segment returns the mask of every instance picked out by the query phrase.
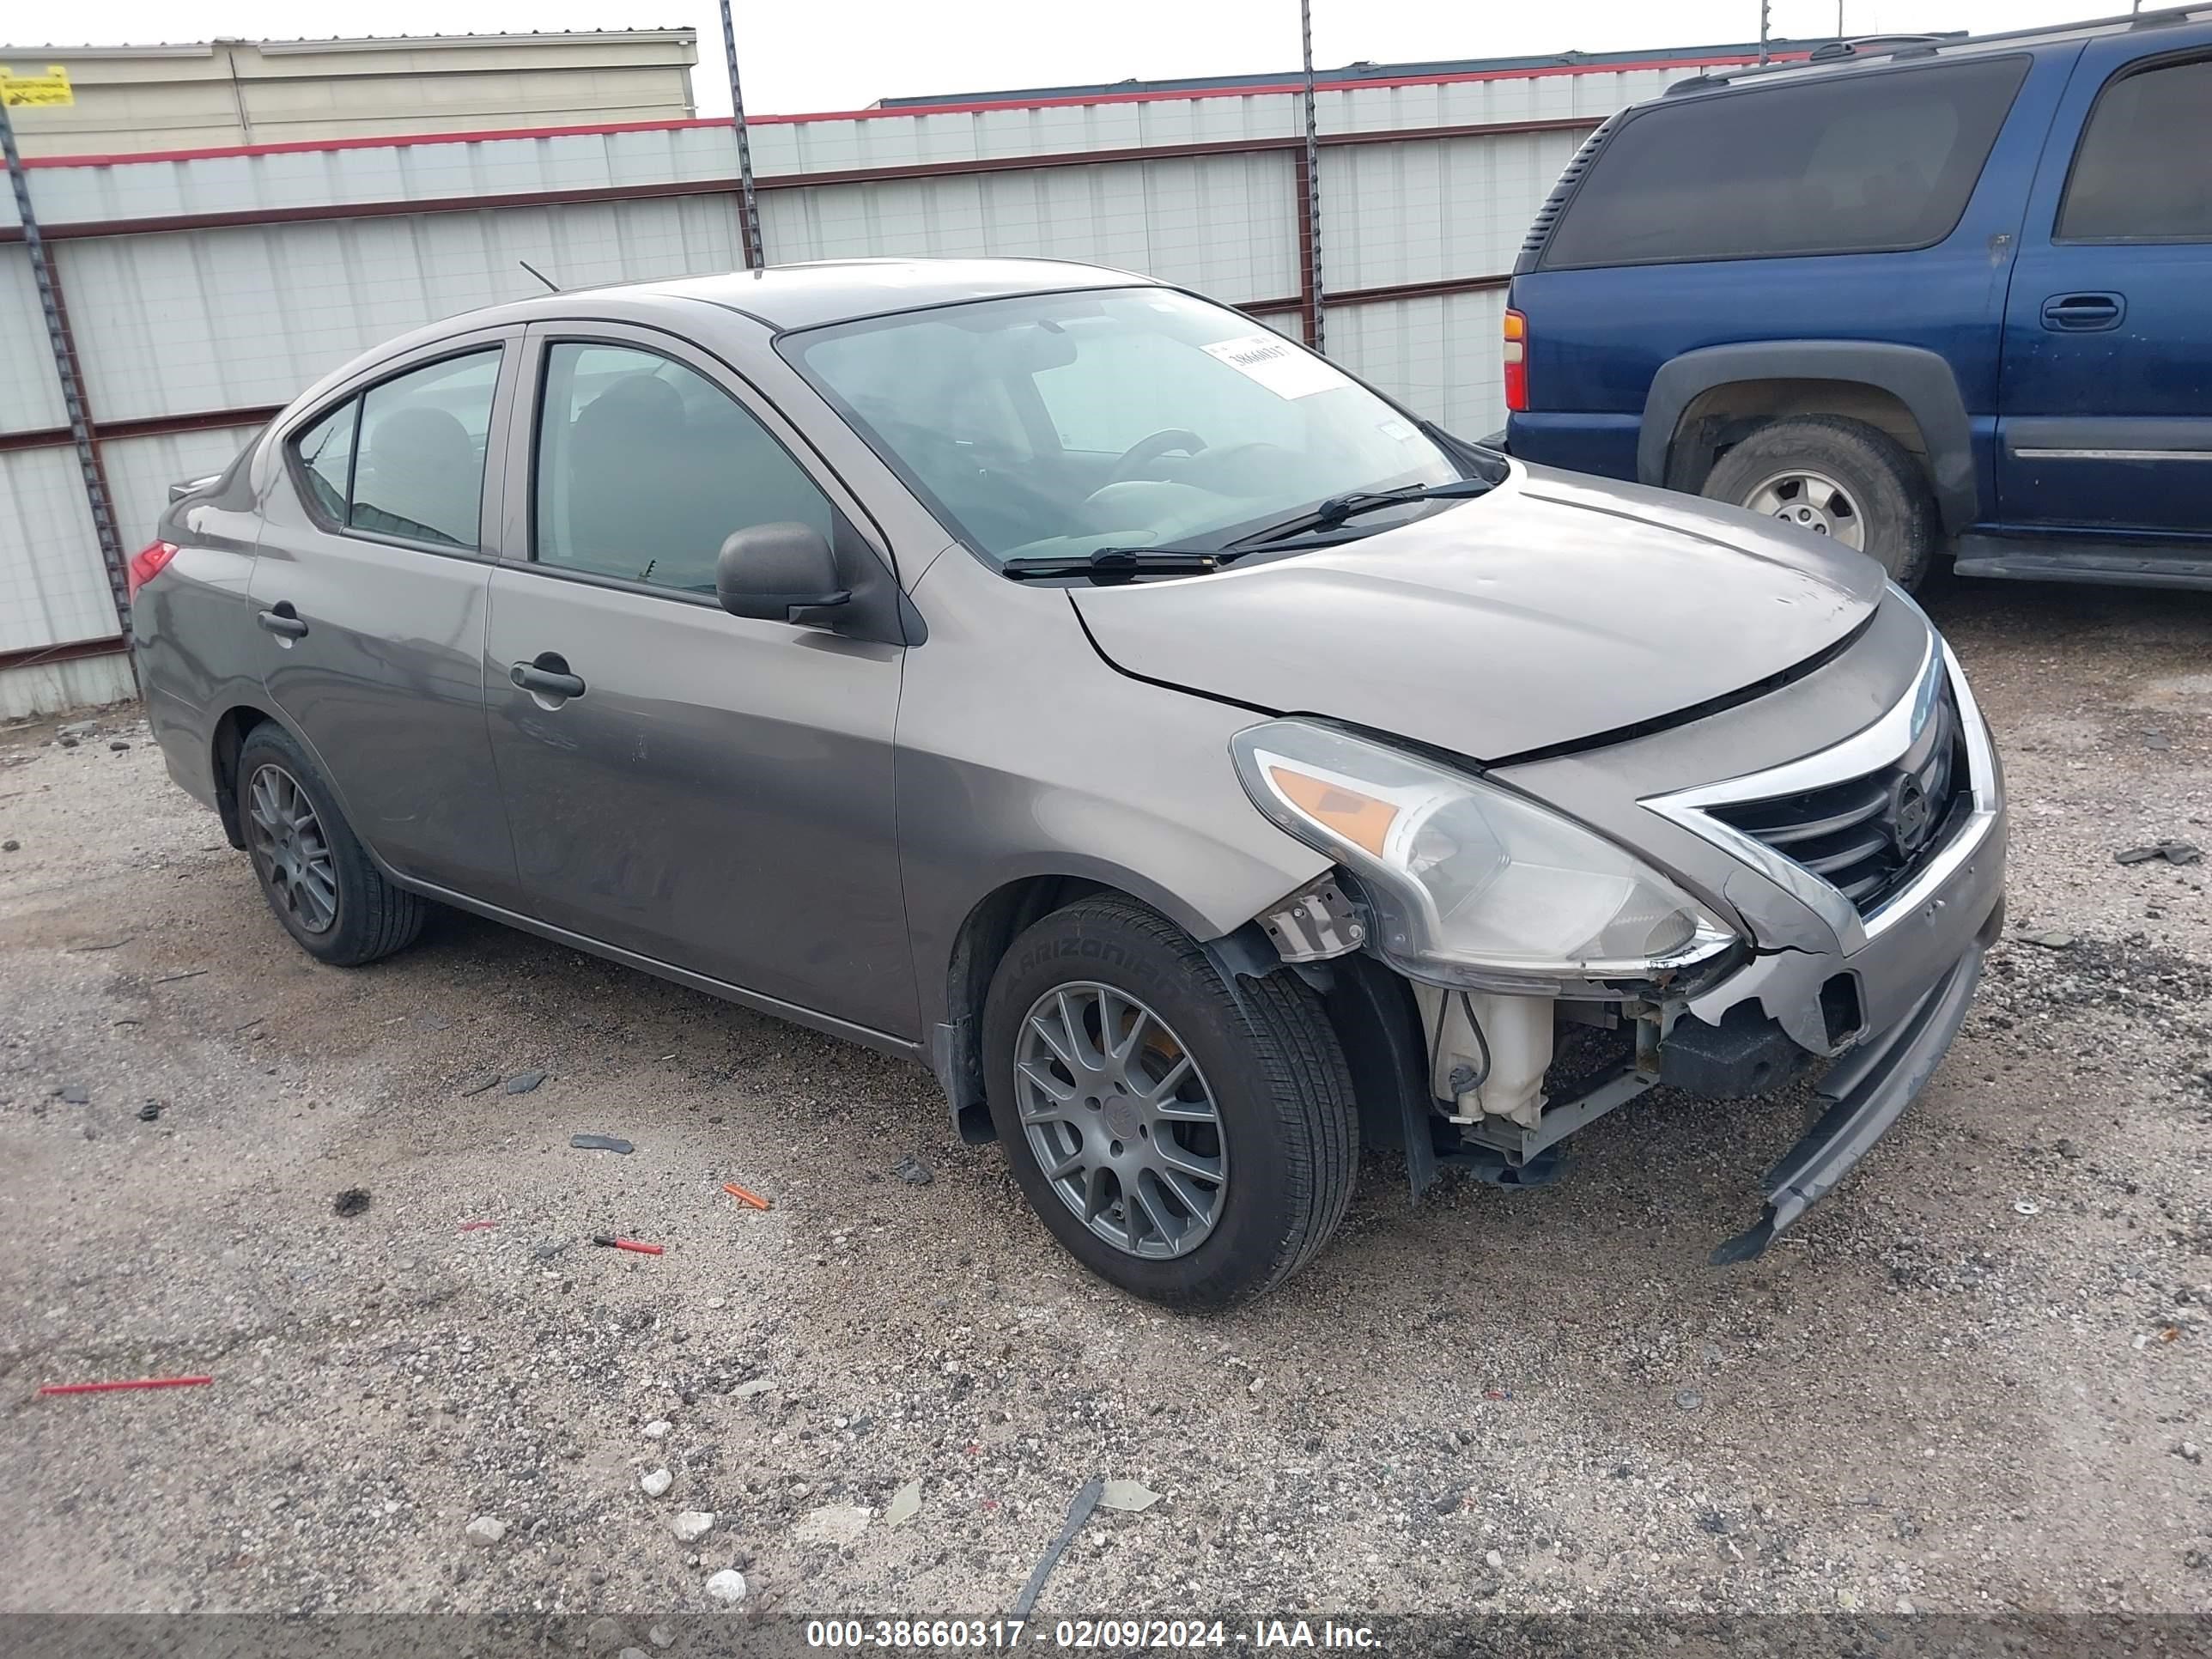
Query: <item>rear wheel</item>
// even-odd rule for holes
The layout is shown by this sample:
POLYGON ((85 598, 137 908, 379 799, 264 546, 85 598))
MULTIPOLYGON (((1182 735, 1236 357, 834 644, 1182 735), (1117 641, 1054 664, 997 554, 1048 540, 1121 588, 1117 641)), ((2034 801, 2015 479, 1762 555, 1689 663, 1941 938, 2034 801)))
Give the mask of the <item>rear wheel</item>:
POLYGON ((419 934, 426 913, 425 902, 386 881, 341 814, 326 778, 301 744, 280 726, 266 722, 249 733, 236 761, 240 816, 254 871, 273 914, 301 947, 322 961, 341 966, 363 965, 404 947, 419 934))
POLYGON ((1876 559, 1902 587, 1917 586, 1941 542, 1941 525, 1935 501, 1918 464, 1892 436, 1863 422, 1820 415, 1778 420, 1759 428, 1727 452, 1709 474, 1700 493, 1839 542, 1876 559))
POLYGON ((1166 919, 1128 900, 1100 896, 1044 917, 1015 940, 993 981, 982 1021, 989 1108, 1019 1186, 1058 1242, 1095 1273, 1139 1297, 1187 1309, 1221 1308, 1270 1289, 1310 1261, 1336 1228, 1350 1199, 1356 1156, 1354 1095, 1346 1063, 1317 997, 1287 972, 1227 983, 1206 952, 1166 919))

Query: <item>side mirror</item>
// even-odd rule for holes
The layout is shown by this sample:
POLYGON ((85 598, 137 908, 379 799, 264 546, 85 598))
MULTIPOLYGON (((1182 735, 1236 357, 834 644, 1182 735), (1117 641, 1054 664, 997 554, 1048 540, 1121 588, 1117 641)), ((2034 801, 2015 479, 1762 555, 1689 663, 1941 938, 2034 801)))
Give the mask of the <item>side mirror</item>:
POLYGON ((799 613, 811 609, 840 606, 851 601, 850 588, 841 585, 836 559, 823 535, 811 526, 792 521, 752 526, 730 535, 721 547, 716 567, 716 595, 720 606, 734 616, 779 622, 805 622, 799 613))

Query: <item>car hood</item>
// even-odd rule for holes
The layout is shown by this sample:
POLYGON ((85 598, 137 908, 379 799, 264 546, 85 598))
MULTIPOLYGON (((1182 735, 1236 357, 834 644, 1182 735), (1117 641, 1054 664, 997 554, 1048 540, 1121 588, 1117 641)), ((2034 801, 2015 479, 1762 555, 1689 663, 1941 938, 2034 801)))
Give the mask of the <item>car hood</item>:
POLYGON ((1516 464, 1508 480, 1484 496, 1345 544, 1188 580, 1073 590, 1073 600, 1093 641, 1109 663, 1131 675, 1267 710, 1333 717, 1491 763, 1679 714, 1797 666, 1852 635, 1881 600, 1886 578, 1877 563, 1844 548, 1734 509, 1705 507, 1680 495, 1516 464))

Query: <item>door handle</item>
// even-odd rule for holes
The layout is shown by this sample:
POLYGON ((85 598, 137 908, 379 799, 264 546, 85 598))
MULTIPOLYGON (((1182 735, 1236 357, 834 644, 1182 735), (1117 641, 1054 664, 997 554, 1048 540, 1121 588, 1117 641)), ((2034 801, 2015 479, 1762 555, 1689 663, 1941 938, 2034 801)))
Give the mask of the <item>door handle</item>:
POLYGON ((558 653, 543 653, 532 662, 517 662, 511 665, 510 679, 516 687, 547 697, 563 700, 582 696, 587 688, 582 678, 568 672, 568 664, 558 653))
POLYGON ((2045 301, 2041 308, 2041 319, 2045 328, 2060 331, 2089 331, 2105 330, 2117 325, 2125 315, 2124 296, 2113 293, 2079 293, 2054 295, 2045 301))
POLYGON ((257 623, 265 631, 285 639, 297 639, 308 634, 308 624, 298 617, 291 601, 279 601, 270 608, 258 612, 257 623))

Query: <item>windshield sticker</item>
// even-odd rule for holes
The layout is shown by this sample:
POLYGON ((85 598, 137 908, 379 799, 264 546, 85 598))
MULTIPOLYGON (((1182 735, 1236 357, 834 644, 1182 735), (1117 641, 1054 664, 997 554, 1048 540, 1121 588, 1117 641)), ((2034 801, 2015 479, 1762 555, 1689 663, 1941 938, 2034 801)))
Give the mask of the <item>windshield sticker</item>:
POLYGON ((1394 418, 1379 422, 1378 429, 1386 436, 1401 442, 1411 442, 1418 436, 1414 428, 1401 420, 1394 418))
POLYGON ((1330 365, 1271 335, 1256 334, 1202 346, 1202 349, 1286 400, 1340 388, 1348 381, 1330 365))

